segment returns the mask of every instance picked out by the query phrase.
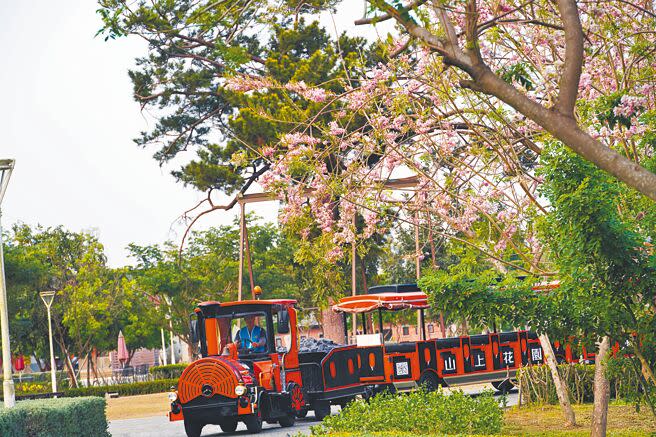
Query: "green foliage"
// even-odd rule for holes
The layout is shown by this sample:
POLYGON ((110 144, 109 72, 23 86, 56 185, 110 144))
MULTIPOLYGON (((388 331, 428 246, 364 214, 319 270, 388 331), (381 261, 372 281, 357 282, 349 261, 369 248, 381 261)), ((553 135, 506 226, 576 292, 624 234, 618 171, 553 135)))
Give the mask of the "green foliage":
POLYGON ((140 35, 149 41, 149 53, 138 59, 136 68, 129 72, 134 88, 134 97, 145 108, 152 108, 162 115, 151 132, 145 132, 135 141, 141 146, 154 145, 159 147, 154 156, 161 163, 168 162, 183 152, 194 151, 196 157, 172 172, 178 180, 202 190, 216 189, 229 194, 249 185, 268 168, 269 164, 262 154, 262 147, 275 145, 281 135, 290 131, 299 121, 308 119, 326 104, 295 96, 290 97, 278 89, 263 87, 254 93, 244 94, 225 88, 225 79, 234 76, 268 77, 284 85, 290 82, 320 85, 331 91, 343 91, 343 85, 338 79, 345 77, 347 71, 360 64, 365 51, 363 39, 342 35, 336 41, 316 22, 306 23, 303 15, 334 7, 336 0, 324 0, 279 2, 275 5, 263 0, 242 3, 199 1, 173 1, 141 2, 128 6, 122 0, 102 0, 98 13, 104 25, 100 31, 108 39, 128 35, 140 35))
POLYGON ((460 390, 446 395, 443 391, 429 392, 420 390, 404 395, 379 394, 369 401, 358 400, 351 403, 337 415, 325 418, 322 425, 312 428, 312 435, 325 435, 333 433, 355 433, 359 435, 369 433, 458 434, 490 434, 500 432, 504 413, 492 393, 487 391, 476 397, 467 396, 460 390))
MULTIPOLYGON (((130 244, 129 249, 137 264, 130 272, 137 289, 159 301, 159 305, 150 304, 150 312, 164 322, 171 310, 174 332, 185 340, 189 338, 189 316, 197 303, 210 300, 227 301, 236 300, 239 269, 239 229, 236 224, 231 226, 223 226, 193 233, 182 253, 171 243, 161 246, 141 246, 130 244), (166 295, 171 299, 171 309, 165 302, 166 295)), ((310 302, 311 290, 305 280, 305 271, 294 259, 295 244, 273 224, 258 224, 254 216, 248 216, 247 221, 255 284, 261 287, 266 298, 297 298, 303 303, 310 302)), ((250 294, 248 271, 245 267, 243 280, 245 297, 250 294)))
POLYGON ((497 72, 504 81, 513 84, 511 83, 517 82, 528 91, 534 90, 534 85, 530 75, 534 72, 529 64, 521 62, 523 63, 517 63, 504 68, 500 71, 497 72))
MULTIPOLYGON (((646 400, 635 364, 631 362, 631 358, 609 358, 606 374, 611 386, 610 394, 613 399, 639 404, 646 400)), ((546 365, 522 367, 518 370, 517 377, 523 404, 527 405, 534 404, 557 404, 558 400, 551 373, 546 365)), ((587 364, 562 364, 558 366, 559 373, 568 388, 570 402, 577 404, 592 402, 594 398, 594 378, 595 366, 587 364)))
POLYGON ((64 397, 104 396, 107 393, 117 393, 121 396, 129 396, 145 394, 168 392, 172 387, 177 386, 178 378, 165 379, 143 382, 138 382, 105 386, 94 386, 69 389, 64 391, 64 397))
POLYGON ((108 425, 105 415, 105 409, 106 403, 105 399, 97 397, 88 397, 73 399, 56 399, 25 401, 18 402, 15 408, 9 409, 0 408, 0 434, 4 437, 29 437, 33 436, 46 437, 84 437, 93 435, 98 437, 111 436, 108 432, 108 425))
POLYGON ((149 373, 156 379, 172 379, 179 378, 184 370, 188 365, 187 363, 180 363, 176 364, 172 364, 157 366, 153 366, 149 368, 149 373))
POLYGON ((495 325, 499 328, 506 326, 510 327, 529 324, 535 329, 543 325, 545 312, 550 310, 549 302, 545 300, 545 296, 534 293, 531 288, 536 278, 521 276, 511 273, 504 275, 495 267, 488 262, 479 251, 457 246, 451 246, 451 253, 457 257, 458 262, 450 265, 445 269, 434 269, 427 272, 419 281, 419 286, 428 293, 432 307, 436 310, 444 312, 450 319, 475 321, 478 325, 491 328, 495 325))
POLYGON ((641 377, 641 365, 635 357, 627 356, 621 357, 613 357, 607 361, 606 376, 611 382, 611 395, 618 399, 635 404, 638 410, 642 404, 649 405, 656 416, 656 388, 653 384, 641 377))
POLYGON ((636 340, 631 333, 638 332, 645 351, 653 350, 656 321, 654 302, 656 295, 656 256, 648 243, 654 236, 653 222, 656 211, 654 204, 586 161, 556 143, 546 148, 542 160, 544 165, 541 172, 545 179, 542 193, 551 202, 553 210, 540 223, 542 238, 552 248, 552 258, 560 273, 561 286, 551 294, 569 300, 567 317, 561 322, 574 332, 591 333, 593 338, 605 334, 621 342, 636 340))
POLYGON ((163 322, 153 317, 152 307, 125 269, 112 269, 107 266, 103 247, 93 234, 69 232, 62 227, 50 228, 36 227, 20 224, 13 227, 12 232, 6 239, 7 281, 13 327, 10 331, 17 351, 27 354, 34 353, 41 357, 48 356, 46 343, 48 337, 46 311, 38 293, 45 290, 57 291, 52 307, 53 331, 57 356, 69 354, 84 358, 94 347, 100 352, 114 349, 119 331, 123 329, 128 349, 156 346, 159 339, 157 329, 163 322))

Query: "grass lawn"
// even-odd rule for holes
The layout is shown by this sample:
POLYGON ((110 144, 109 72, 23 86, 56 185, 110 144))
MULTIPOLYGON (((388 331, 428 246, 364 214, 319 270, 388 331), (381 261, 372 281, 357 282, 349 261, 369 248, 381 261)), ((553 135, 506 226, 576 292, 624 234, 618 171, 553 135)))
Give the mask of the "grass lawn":
POLYGON ((145 417, 158 416, 165 416, 171 407, 167 396, 169 392, 143 395, 128 396, 110 399, 107 399, 107 405, 106 414, 109 421, 113 420, 145 417))
MULTIPOLYGON (((559 436, 589 436, 592 411, 592 404, 573 405, 576 415, 576 419, 579 426, 575 428, 565 428, 562 424, 562 414, 559 406, 525 407, 521 408, 515 407, 510 408, 504 415, 504 425, 502 431, 503 435, 559 436)), ((636 413, 634 405, 618 404, 610 404, 608 418, 608 436, 645 436, 656 435, 656 421, 647 406, 642 406, 640 413, 636 413)))

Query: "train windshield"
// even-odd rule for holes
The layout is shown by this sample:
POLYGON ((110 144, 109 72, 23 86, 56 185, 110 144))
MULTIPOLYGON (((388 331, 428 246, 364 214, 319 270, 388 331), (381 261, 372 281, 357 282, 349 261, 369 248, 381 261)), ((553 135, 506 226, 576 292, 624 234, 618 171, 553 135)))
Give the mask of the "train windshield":
POLYGON ((217 336, 220 341, 220 346, 219 350, 223 351, 229 344, 234 343, 238 350, 240 356, 263 354, 269 353, 269 345, 267 333, 267 324, 266 313, 262 312, 243 312, 217 317, 217 336))

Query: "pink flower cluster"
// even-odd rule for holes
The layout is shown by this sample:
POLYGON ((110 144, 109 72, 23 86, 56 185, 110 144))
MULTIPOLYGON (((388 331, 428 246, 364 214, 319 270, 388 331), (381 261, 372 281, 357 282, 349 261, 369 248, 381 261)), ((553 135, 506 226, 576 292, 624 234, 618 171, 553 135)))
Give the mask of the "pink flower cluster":
POLYGON ((639 96, 623 95, 620 101, 620 104, 613 109, 614 115, 629 118, 634 115, 640 110, 644 108, 647 99, 643 96, 639 96))
POLYGON ((281 143, 290 149, 294 149, 296 147, 300 145, 307 145, 312 146, 317 144, 321 142, 321 140, 306 134, 298 132, 294 132, 283 135, 281 138, 281 143))
POLYGON ((331 135, 336 136, 340 136, 347 132, 346 131, 345 129, 340 127, 336 121, 332 121, 328 124, 330 136, 331 135))
POLYGON ((299 95, 308 100, 316 102, 325 102, 331 94, 323 88, 317 87, 311 87, 307 85, 303 80, 298 82, 290 82, 284 85, 284 88, 289 91, 293 92, 299 95))

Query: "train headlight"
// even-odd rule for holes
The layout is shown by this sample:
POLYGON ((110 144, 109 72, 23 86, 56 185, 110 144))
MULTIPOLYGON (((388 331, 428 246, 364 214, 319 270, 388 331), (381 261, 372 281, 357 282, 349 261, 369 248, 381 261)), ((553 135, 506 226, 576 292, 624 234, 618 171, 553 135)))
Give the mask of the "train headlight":
POLYGON ((169 392, 168 394, 168 398, 171 403, 175 402, 178 398, 178 396, 176 392, 169 392))
POLYGON ((235 388, 235 393, 237 396, 241 396, 245 394, 247 390, 247 389, 245 386, 241 385, 237 385, 235 388))

